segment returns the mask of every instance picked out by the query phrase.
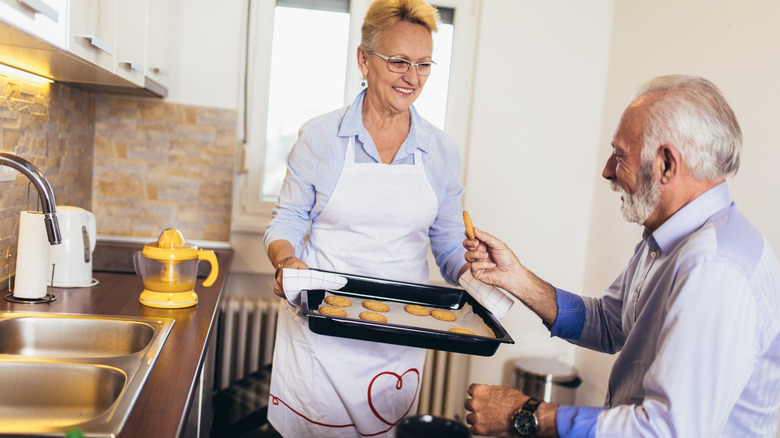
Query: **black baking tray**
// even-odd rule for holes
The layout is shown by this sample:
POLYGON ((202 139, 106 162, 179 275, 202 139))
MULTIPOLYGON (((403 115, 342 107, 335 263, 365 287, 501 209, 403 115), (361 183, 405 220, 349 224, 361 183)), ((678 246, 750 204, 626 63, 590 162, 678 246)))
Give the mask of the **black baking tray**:
POLYGON ((347 279, 346 285, 338 290, 326 290, 318 289, 301 291, 301 301, 302 313, 308 317, 310 330, 319 334, 400 345, 467 354, 485 356, 492 356, 502 343, 513 344, 513 340, 495 317, 466 292, 461 289, 431 285, 401 282, 383 279, 319 270, 341 276, 347 279), (462 334, 410 326, 361 320, 320 314, 317 310, 324 299, 326 292, 347 296, 422 305, 429 307, 458 310, 468 303, 472 306, 474 313, 481 317, 485 323, 493 332, 495 337, 462 334))

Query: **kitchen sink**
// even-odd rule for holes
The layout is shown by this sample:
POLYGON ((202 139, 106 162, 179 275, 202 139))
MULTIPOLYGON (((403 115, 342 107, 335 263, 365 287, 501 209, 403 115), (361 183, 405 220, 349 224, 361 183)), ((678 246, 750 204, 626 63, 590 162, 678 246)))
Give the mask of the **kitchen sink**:
POLYGON ((0 320, 0 354, 11 354, 28 356, 89 357, 107 357, 132 355, 146 348, 154 337, 155 328, 147 322, 100 318, 71 318, 28 316, 22 316, 0 320))
POLYGON ((5 381, 0 396, 0 404, 2 411, 2 431, 7 432, 17 432, 29 431, 32 425, 39 425, 64 431, 69 427, 81 422, 86 417, 96 417, 107 411, 119 397, 127 379, 126 375, 117 368, 78 364, 60 363, 0 362, 0 374, 5 381))
POLYGON ((86 437, 115 437, 121 430, 175 321, 169 318, 130 318, 109 316, 14 312, 0 312, 0 432, 0 436, 7 435, 61 436, 70 428, 80 428, 86 437))

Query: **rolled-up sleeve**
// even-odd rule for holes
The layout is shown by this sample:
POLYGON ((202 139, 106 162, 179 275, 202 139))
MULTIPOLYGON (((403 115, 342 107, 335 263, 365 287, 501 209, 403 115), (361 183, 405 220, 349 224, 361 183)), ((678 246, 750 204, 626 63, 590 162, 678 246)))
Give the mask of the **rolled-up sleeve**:
POLYGON ((556 299, 558 308, 556 320, 550 328, 552 336, 574 341, 580 338, 584 324, 586 312, 584 301, 580 296, 558 288, 556 288, 556 299))

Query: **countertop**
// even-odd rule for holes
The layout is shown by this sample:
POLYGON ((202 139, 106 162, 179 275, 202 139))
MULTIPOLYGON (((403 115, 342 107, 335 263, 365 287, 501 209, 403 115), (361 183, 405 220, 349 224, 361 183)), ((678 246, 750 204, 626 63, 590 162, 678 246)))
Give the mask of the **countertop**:
MULTIPOLYGON (((132 245, 113 245, 101 248, 100 243, 94 254, 93 277, 100 282, 96 286, 84 288, 54 288, 49 290, 57 299, 47 304, 18 304, 0 300, 0 311, 45 312, 174 318, 175 322, 169 335, 119 437, 124 438, 180 437, 187 426, 187 416, 196 396, 195 391, 206 356, 206 349, 210 334, 216 330, 217 312, 220 299, 232 258, 232 249, 216 249, 220 273, 214 284, 207 288, 202 286, 203 278, 199 278, 195 289, 199 302, 195 307, 180 309, 160 309, 143 306, 137 301, 143 288, 141 280, 132 270, 132 260, 129 265, 120 263, 127 260, 124 254, 131 254, 137 249, 132 245)), ((199 269, 208 268, 209 263, 205 262, 199 264, 199 269)), ((5 288, 3 296, 9 292, 5 288)))

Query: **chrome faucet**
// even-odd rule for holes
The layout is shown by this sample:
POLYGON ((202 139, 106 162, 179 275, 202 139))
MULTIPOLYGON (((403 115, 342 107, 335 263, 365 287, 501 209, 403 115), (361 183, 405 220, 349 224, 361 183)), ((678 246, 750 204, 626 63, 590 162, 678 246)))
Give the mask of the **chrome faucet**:
POLYGON ((22 173, 30 180, 37 190, 44 214, 44 222, 50 244, 54 245, 62 243, 61 233, 56 214, 56 206, 54 193, 50 184, 41 171, 30 162, 16 155, 10 153, 0 152, 0 165, 6 165, 15 169, 22 173))

